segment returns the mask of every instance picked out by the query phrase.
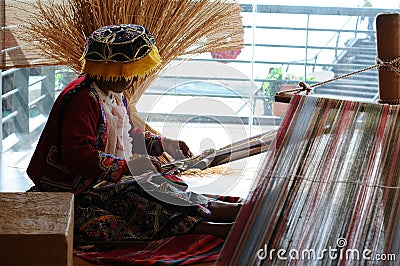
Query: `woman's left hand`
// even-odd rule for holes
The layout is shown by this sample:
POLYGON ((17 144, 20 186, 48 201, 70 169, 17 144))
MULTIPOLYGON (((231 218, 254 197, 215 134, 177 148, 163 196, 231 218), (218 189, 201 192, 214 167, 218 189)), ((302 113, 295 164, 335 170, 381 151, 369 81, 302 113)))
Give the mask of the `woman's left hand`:
POLYGON ((180 159, 193 157, 193 155, 186 143, 183 141, 166 138, 164 138, 163 143, 163 147, 164 151, 171 155, 174 159, 180 159))

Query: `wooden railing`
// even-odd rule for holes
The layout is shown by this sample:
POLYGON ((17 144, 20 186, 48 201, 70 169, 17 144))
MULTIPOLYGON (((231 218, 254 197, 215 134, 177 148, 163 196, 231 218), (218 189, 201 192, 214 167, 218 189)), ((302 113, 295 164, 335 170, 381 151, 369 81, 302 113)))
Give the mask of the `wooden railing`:
POLYGON ((16 69, 12 69, 1 72, 2 87, 1 104, 2 102, 1 115, 1 129, 2 149, 6 150, 16 144, 23 145, 28 144, 37 133, 36 131, 42 126, 54 102, 55 94, 55 67, 44 67, 40 69, 40 75, 32 75, 32 71, 37 69, 22 68, 16 69))

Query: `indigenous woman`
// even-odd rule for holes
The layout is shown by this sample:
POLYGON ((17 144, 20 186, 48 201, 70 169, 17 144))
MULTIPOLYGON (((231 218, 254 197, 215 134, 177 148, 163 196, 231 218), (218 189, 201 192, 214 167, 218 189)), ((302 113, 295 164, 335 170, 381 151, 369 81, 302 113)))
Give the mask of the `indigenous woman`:
POLYGON ((137 77, 144 76, 160 63, 160 57, 154 39, 147 29, 139 25, 121 24, 103 27, 93 32, 88 38, 82 58, 82 72, 80 77, 70 83, 60 94, 53 107, 27 170, 29 176, 36 185, 29 191, 67 191, 75 194, 75 240, 90 241, 150 240, 167 236, 191 233, 209 233, 222 237, 226 236, 239 209, 239 205, 213 201, 204 196, 187 192, 185 183, 174 175, 160 174, 160 165, 149 156, 158 157, 165 151, 175 158, 190 157, 191 153, 185 142, 155 135, 133 127, 130 119, 126 101, 123 93, 137 77))

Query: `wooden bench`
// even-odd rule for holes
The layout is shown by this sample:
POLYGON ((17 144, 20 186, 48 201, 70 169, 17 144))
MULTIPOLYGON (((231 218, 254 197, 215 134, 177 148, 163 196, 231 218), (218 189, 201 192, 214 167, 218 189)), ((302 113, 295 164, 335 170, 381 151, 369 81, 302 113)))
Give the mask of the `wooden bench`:
POLYGON ((27 192, 25 193, 0 193, 0 265, 15 266, 25 265, 38 266, 73 266, 73 218, 74 198, 73 193, 27 192))

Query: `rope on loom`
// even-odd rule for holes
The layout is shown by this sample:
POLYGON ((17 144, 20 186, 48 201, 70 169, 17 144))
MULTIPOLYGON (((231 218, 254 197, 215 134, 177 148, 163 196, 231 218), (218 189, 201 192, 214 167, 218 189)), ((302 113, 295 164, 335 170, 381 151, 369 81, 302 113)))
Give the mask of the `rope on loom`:
MULTIPOLYGON (((384 60, 377 57, 376 60, 378 64, 371 66, 349 73, 340 76, 324 81, 314 84, 310 85, 304 81, 298 83, 299 87, 294 89, 290 89, 282 91, 275 93, 278 95, 288 93, 299 93, 305 91, 307 96, 312 90, 312 88, 323 85, 328 83, 360 73, 371 69, 376 68, 380 70, 392 71, 396 72, 400 74, 400 56, 393 59, 386 59, 384 60)), ((388 100, 378 100, 379 103, 400 104, 400 99, 390 99, 388 100)))

